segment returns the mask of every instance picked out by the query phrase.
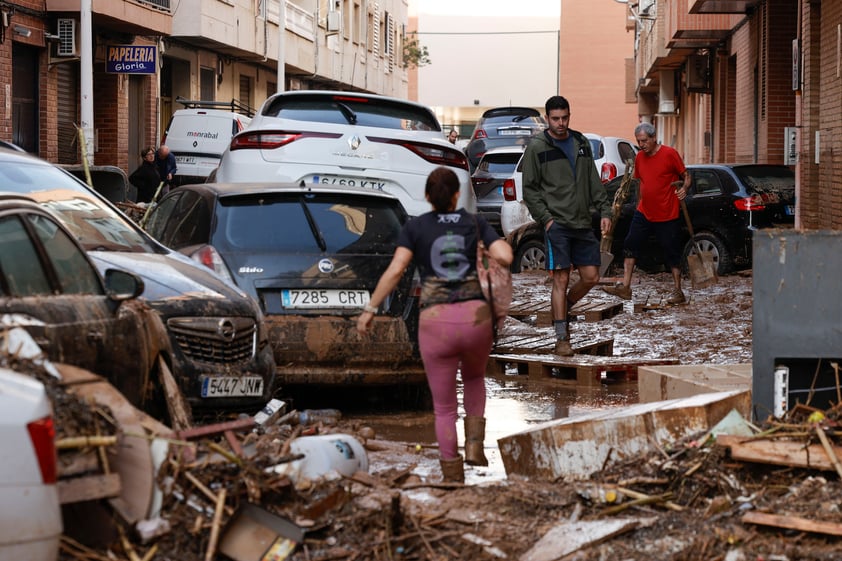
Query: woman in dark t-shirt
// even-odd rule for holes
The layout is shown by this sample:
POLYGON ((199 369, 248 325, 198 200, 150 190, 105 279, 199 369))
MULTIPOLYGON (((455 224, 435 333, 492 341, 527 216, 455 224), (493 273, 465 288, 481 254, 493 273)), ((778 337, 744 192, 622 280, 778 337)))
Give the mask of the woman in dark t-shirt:
POLYGON ((408 222, 401 232, 393 259, 379 281, 357 324, 360 333, 366 333, 378 306, 396 286, 409 264, 415 259, 422 280, 421 311, 419 323, 419 346, 434 403, 435 429, 439 447, 441 468, 445 481, 464 481, 463 459, 459 454, 456 428, 457 414, 457 372, 461 374, 465 409, 465 461, 471 465, 487 465, 484 449, 485 417, 485 369, 493 342, 491 311, 480 290, 476 269, 477 236, 481 236, 492 257, 504 266, 509 266, 513 258, 511 246, 494 231, 483 218, 456 208, 459 194, 459 183, 456 174, 445 166, 432 171, 426 182, 425 194, 434 209, 408 222))

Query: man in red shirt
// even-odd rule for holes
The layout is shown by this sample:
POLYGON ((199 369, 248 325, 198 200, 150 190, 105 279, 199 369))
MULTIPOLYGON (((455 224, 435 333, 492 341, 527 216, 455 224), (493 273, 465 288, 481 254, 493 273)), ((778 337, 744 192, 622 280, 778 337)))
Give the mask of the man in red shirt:
POLYGON ((641 123, 635 129, 635 137, 641 149, 635 158, 634 177, 639 179, 639 201, 624 243, 624 277, 622 283, 602 288, 606 292, 626 300, 632 299, 631 280, 638 252, 650 234, 654 234, 664 251, 665 263, 671 270, 675 287, 666 301, 671 304, 680 304, 686 301, 681 285, 680 261, 682 256, 681 233, 682 225, 679 215, 679 201, 685 198, 691 179, 678 152, 671 147, 657 143, 654 126, 649 123, 641 123), (678 189, 673 184, 679 181, 684 181, 678 189))

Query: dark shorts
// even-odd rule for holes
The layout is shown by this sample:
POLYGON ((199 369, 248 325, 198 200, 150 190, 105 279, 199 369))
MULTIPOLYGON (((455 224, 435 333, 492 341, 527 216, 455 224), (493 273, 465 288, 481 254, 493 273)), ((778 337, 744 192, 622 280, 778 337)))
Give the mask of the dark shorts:
POLYGON ((573 265, 578 266, 599 266, 601 262, 599 247, 599 243, 592 229, 568 229, 554 222, 545 233, 548 257, 547 266, 548 270, 569 268, 573 265))
POLYGON ((640 211, 635 211, 632 218, 628 233, 624 241, 624 256, 638 258, 640 250, 647 242, 650 235, 654 236, 663 250, 665 264, 671 268, 679 268, 683 251, 682 236, 682 223, 680 218, 663 222, 650 222, 640 211))

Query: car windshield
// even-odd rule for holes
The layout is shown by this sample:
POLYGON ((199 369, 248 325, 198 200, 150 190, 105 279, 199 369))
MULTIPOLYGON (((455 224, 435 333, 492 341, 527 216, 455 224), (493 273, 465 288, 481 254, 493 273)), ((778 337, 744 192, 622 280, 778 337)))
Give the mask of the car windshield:
POLYGON ((86 250, 97 250, 143 252, 155 252, 155 247, 142 231, 121 213, 107 204, 84 185, 62 169, 52 166, 17 160, 0 162, 0 189, 25 195, 57 214, 68 229, 86 250))
POLYGON ((734 173, 739 177, 750 193, 757 193, 772 192, 782 194, 794 192, 795 184, 794 172, 787 167, 779 166, 768 166, 756 165, 754 166, 741 166, 733 168, 734 173))
POLYGON ((392 254, 405 216, 398 202, 378 197, 360 197, 337 194, 294 193, 290 194, 228 196, 221 199, 216 218, 216 226, 211 239, 212 245, 223 251, 265 251, 287 253, 325 251, 329 253, 392 254))
POLYGON ((504 115, 489 117, 483 120, 483 127, 496 126, 515 125, 527 127, 543 127, 543 123, 540 117, 523 115, 511 115, 504 115))
POLYGON ((272 116, 284 119, 346 125, 349 124, 390 129, 432 131, 442 131, 434 114, 422 107, 393 100, 358 97, 351 95, 296 95, 294 96, 278 96, 268 103, 262 112, 263 115, 272 116))

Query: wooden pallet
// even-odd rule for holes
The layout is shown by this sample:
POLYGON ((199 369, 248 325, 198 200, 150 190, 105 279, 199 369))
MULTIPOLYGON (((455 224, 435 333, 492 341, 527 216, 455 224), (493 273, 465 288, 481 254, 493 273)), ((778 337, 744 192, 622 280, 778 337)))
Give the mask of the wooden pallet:
MULTIPOLYGON (((584 322, 595 322, 610 318, 623 312, 623 303, 613 300, 591 300, 579 302, 571 308, 570 313, 578 318, 584 316, 584 322)), ((521 320, 531 316, 536 316, 535 326, 540 327, 547 327, 552 325, 552 313, 548 302, 519 302, 510 308, 509 315, 521 320)))
MULTIPOLYGON (((496 343, 494 352, 501 354, 549 354, 553 353, 556 341, 555 334, 548 335, 536 335, 526 336, 520 335, 501 337, 496 343)), ((588 355, 609 356, 613 355, 613 338, 596 340, 583 340, 571 339, 571 345, 575 353, 588 355)))
POLYGON ((663 291, 649 292, 638 294, 633 292, 633 312, 638 313, 653 310, 661 310, 689 304, 694 301, 694 295, 688 290, 684 290, 686 301, 684 304, 671 304, 665 301, 669 298, 669 289, 667 288, 663 291))
POLYGON ((578 385, 596 385, 606 381, 637 381, 637 370, 639 366, 661 365, 670 365, 679 363, 674 359, 643 359, 588 355, 575 355, 571 357, 562 357, 550 354, 506 354, 494 353, 489 358, 487 373, 491 376, 504 376, 508 367, 515 366, 519 375, 527 375, 531 379, 551 379, 578 385))

